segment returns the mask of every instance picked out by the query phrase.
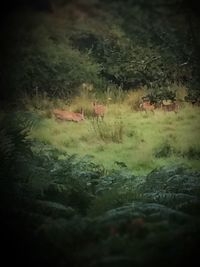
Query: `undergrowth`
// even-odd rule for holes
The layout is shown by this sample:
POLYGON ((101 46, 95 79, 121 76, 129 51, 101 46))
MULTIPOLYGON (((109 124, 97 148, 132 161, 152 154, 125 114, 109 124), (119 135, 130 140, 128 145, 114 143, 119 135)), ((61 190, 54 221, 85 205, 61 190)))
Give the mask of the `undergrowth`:
MULTIPOLYGON (((2 229, 1 235, 4 245, 3 250, 10 254, 16 263, 25 264, 31 260, 31 265, 61 266, 65 265, 74 266, 149 266, 158 264, 164 266, 180 266, 184 263, 188 264, 198 259, 198 245, 200 234, 199 222, 200 196, 200 173, 189 168, 181 163, 154 169, 148 175, 136 176, 123 164, 118 161, 119 170, 106 170, 102 165, 94 163, 93 157, 89 156, 82 157, 62 152, 51 145, 45 145, 40 142, 27 139, 28 132, 35 126, 31 123, 17 120, 14 124, 13 118, 4 117, 1 123, 0 134, 1 165, 0 163, 1 183, 0 190, 1 202, 0 206, 2 229)), ((160 156, 168 154, 166 147, 160 156)))

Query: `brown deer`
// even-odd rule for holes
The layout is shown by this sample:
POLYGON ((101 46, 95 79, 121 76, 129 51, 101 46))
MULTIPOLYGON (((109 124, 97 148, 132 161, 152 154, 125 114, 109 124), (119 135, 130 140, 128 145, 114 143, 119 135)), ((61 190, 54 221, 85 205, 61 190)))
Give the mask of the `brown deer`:
POLYGON ((84 116, 83 110, 81 107, 81 113, 74 112, 64 111, 59 109, 55 109, 53 110, 53 114, 54 114, 56 118, 64 121, 70 121, 79 122, 85 119, 84 116))
POLYGON ((96 116, 97 120, 100 118, 103 120, 105 112, 106 112, 106 107, 103 105, 98 104, 95 102, 93 102, 93 114, 95 118, 96 116))
POLYGON ((178 112, 179 106, 176 102, 173 102, 169 104, 164 104, 162 101, 161 108, 162 110, 166 112, 169 112, 174 111, 176 114, 178 112))
POLYGON ((141 103, 139 107, 140 107, 141 110, 146 112, 147 114, 147 111, 150 111, 154 113, 155 107, 155 105, 150 103, 150 101, 146 101, 142 103, 141 103))

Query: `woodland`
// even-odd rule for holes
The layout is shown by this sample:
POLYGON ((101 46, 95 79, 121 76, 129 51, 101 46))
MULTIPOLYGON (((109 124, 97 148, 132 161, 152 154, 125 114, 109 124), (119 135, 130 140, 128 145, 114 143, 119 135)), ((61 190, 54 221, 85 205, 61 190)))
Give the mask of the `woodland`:
POLYGON ((1 261, 8 265, 14 263, 23 266, 115 267, 180 266, 195 266, 199 258, 200 230, 200 29, 200 10, 195 0, 73 0, 9 0, 2 4, 0 23, 1 32, 0 52, 0 165, 1 261), (150 102, 146 105, 154 108, 145 108, 146 98, 150 102), (170 109, 171 102, 177 109, 170 109), (162 108, 166 101, 168 108, 162 108))

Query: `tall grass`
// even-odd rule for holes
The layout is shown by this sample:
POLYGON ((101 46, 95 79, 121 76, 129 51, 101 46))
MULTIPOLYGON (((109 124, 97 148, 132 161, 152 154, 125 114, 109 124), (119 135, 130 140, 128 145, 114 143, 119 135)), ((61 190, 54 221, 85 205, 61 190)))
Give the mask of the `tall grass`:
POLYGON ((35 94, 33 94, 31 95, 25 92, 20 97, 20 101, 19 101, 22 107, 31 111, 38 111, 36 112, 42 111, 46 111, 51 109, 55 107, 64 108, 66 108, 67 105, 69 105, 69 99, 65 98, 62 99, 58 98, 50 98, 46 92, 40 92, 36 91, 35 94))
MULTIPOLYGON (((38 126, 31 131, 30 138, 41 141, 46 144, 50 144, 61 150, 66 151, 70 154, 76 153, 82 155, 89 154, 93 156, 95 162, 103 164, 106 169, 119 168, 115 162, 124 162, 127 167, 131 169, 137 174, 141 174, 146 173, 157 167, 175 162, 187 162, 191 167, 198 168, 200 145, 200 128, 199 124, 200 110, 198 107, 193 107, 186 103, 182 106, 177 115, 173 112, 164 112, 156 109, 154 114, 150 112, 145 113, 137 110, 137 106, 142 96, 146 93, 145 88, 124 94, 121 100, 117 101, 115 97, 113 101, 114 94, 110 89, 103 93, 99 93, 93 89, 80 91, 80 94, 69 102, 65 99, 56 100, 47 98, 41 99, 37 99, 41 103, 33 110, 43 116, 38 126), (51 108, 62 108, 73 111, 78 111, 82 107, 85 112, 85 121, 78 123, 63 121, 57 121, 54 117, 48 116, 48 111, 51 112, 51 108), (107 106, 107 110, 103 121, 98 121, 93 118, 92 102, 94 99, 107 106)), ((32 99, 28 98, 27 105, 26 107, 31 109, 34 105, 35 98, 32 99)), ((184 88, 180 95, 184 96, 184 88)), ((23 101, 27 100, 25 97, 23 101)))
POLYGON ((93 120, 92 123, 92 127, 94 130, 96 136, 106 143, 111 142, 118 143, 122 143, 123 141, 124 128, 123 123, 122 121, 117 121, 113 123, 106 123, 105 121, 93 120))
POLYGON ((144 87, 141 88, 137 90, 128 92, 128 95, 127 93, 125 100, 124 98, 124 103, 128 105, 129 107, 130 105, 131 110, 136 111, 140 110, 139 109, 139 105, 141 102, 142 96, 146 95, 147 93, 147 89, 144 87))

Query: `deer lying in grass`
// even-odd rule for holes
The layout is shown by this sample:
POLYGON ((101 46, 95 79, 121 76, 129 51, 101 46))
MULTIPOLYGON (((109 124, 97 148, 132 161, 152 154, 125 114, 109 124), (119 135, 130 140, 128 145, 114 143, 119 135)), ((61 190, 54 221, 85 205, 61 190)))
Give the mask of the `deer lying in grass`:
POLYGON ((140 104, 140 108, 141 110, 146 112, 147 114, 147 111, 150 111, 154 113, 155 107, 155 105, 150 103, 150 101, 146 101, 140 104))
POLYGON ((59 109, 55 109, 54 108, 53 113, 57 119, 63 120, 66 121, 70 121, 79 122, 85 119, 84 116, 83 110, 81 107, 81 113, 74 112, 64 111, 59 109))
POLYGON ((98 104, 95 102, 93 102, 93 114, 95 118, 96 116, 97 120, 100 118, 103 120, 105 112, 106 112, 106 107, 103 105, 98 104))
POLYGON ((167 104, 162 103, 161 105, 161 109, 165 111, 166 112, 174 111, 176 114, 178 111, 179 107, 177 103, 175 102, 171 102, 173 103, 167 104))

